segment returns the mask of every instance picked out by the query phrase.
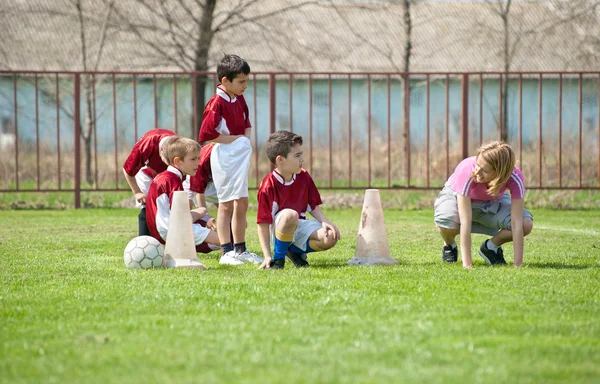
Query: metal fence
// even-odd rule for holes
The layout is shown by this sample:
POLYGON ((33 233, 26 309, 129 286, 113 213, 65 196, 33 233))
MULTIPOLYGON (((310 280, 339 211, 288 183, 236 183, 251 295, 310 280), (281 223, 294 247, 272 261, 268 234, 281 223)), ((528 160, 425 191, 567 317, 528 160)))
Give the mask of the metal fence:
MULTIPOLYGON (((249 175, 250 187, 255 189, 271 168, 262 147, 271 132, 283 129, 291 130, 304 136, 305 166, 321 189, 439 189, 461 159, 474 154, 477 146, 486 141, 500 139, 512 144, 529 189, 600 189, 600 72, 483 73, 252 73, 245 97, 250 109, 254 152, 249 175)), ((213 94, 217 83, 216 74, 205 72, 41 72, 0 70, 0 192, 73 192, 79 208, 81 192, 129 190, 120 170, 136 139, 148 130, 156 127, 172 129, 181 135, 196 138, 201 121, 202 106, 213 94), (204 93, 198 91, 198 84, 205 88, 204 93)))

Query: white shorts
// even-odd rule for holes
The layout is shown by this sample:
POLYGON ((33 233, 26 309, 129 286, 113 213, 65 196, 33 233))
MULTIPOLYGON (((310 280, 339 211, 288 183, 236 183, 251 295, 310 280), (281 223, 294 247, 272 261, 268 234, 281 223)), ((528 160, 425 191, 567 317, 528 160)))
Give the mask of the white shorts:
MULTIPOLYGON (((506 191, 500 199, 483 202, 472 202, 472 225, 471 232, 493 236, 501 229, 511 229, 511 198, 506 191)), ((460 229, 460 219, 458 210, 457 193, 453 191, 450 187, 445 186, 439 194, 434 203, 434 221, 436 225, 443 228, 460 229)), ((533 219, 532 214, 524 208, 523 217, 533 219)))
MULTIPOLYGON (((297 227, 293 237, 292 244, 302 250, 306 252, 306 244, 311 234, 323 227, 322 226, 322 223, 316 220, 308 219, 299 219, 297 227)), ((280 211, 275 217, 274 221, 274 225, 271 225, 271 240, 274 245, 275 239, 275 228, 277 224, 280 217, 280 211)))
POLYGON ((250 140, 245 136, 237 139, 233 142, 229 144, 215 144, 211 153, 211 166, 213 182, 215 187, 219 203, 222 203, 246 197, 248 197, 248 172, 252 151, 250 140))

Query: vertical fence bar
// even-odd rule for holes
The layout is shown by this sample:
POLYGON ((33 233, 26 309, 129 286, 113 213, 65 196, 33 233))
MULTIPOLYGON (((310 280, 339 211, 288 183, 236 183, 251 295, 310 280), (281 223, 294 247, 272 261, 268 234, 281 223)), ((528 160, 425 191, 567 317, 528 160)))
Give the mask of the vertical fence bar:
POLYGON ((332 142, 332 86, 331 73, 328 76, 328 107, 329 105, 328 112, 328 127, 329 159, 329 187, 332 188, 332 171, 333 173, 332 154, 333 149, 332 142))
POLYGON ((563 74, 561 73, 559 74, 558 91, 558 155, 558 175, 559 187, 562 187, 562 92, 563 74))
POLYGON ((293 79, 292 74, 288 74, 289 88, 289 120, 290 132, 293 132, 293 107, 292 109, 293 101, 293 79))
POLYGON ((81 116, 80 93, 80 74, 76 73, 74 76, 74 145, 74 207, 77 209, 81 207, 81 153, 80 148, 81 126, 81 122, 80 118, 81 116))
POLYGON ((174 113, 174 123, 175 131, 178 135, 178 113, 177 92, 177 81, 176 76, 177 75, 173 74, 173 93, 174 113))
POLYGON ((598 91, 597 95, 598 105, 598 157, 598 186, 600 189, 600 73, 598 76, 598 91))
POLYGON ((60 135, 60 103, 59 84, 59 80, 58 73, 56 73, 55 80, 56 90, 55 88, 56 98, 56 111, 57 145, 57 172, 58 190, 61 190, 61 166, 60 135))
POLYGON ((391 78, 389 73, 387 76, 387 187, 390 188, 391 186, 391 78))
POLYGON ((255 145, 254 156, 255 154, 255 178, 256 186, 258 189, 259 183, 259 176, 258 153, 259 144, 258 146, 257 122, 257 89, 256 74, 253 74, 253 110, 254 122, 253 129, 255 145))
POLYGON ((502 97, 503 77, 501 73, 499 75, 499 82, 498 103, 498 140, 502 141, 503 126, 502 105, 502 97))
POLYGON ((35 116, 36 138, 36 180, 37 190, 41 189, 40 188, 40 158, 39 135, 39 108, 38 85, 38 74, 36 73, 34 78, 35 88, 35 116))
POLYGON ((538 89, 538 172, 539 188, 543 187, 542 186, 542 152, 543 148, 542 129, 542 89, 543 77, 541 73, 539 74, 538 89))
POLYGON ((404 102, 405 120, 405 139, 406 171, 406 188, 410 187, 411 169, 411 159, 410 136, 410 77, 409 73, 405 73, 405 98, 404 102))
POLYGON ((469 152, 469 142, 468 140, 469 132, 468 128, 469 124, 469 111, 468 106, 469 98, 468 93, 469 77, 468 73, 463 73, 462 82, 462 110, 461 125, 462 147, 462 159, 468 158, 469 152))
POLYGON ((446 177, 444 178, 448 179, 450 173, 449 172, 449 76, 450 75, 446 74, 445 91, 445 139, 446 137, 445 144, 445 155, 446 177))
POLYGON ((479 75, 479 145, 481 146, 483 142, 483 75, 481 72, 479 75))
POLYGON ((269 116, 269 129, 270 135, 276 131, 276 82, 275 76, 272 72, 269 76, 269 116))
POLYGON ((158 110, 157 105, 158 107, 157 96, 157 87, 156 74, 153 74, 153 92, 154 112, 154 128, 158 128, 158 110))
POLYGON ((17 76, 16 72, 13 76, 13 85, 14 107, 14 113, 13 120, 14 118, 15 141, 15 180, 16 190, 19 190, 19 145, 18 122, 18 106, 17 83, 17 76))
POLYGON ((309 141, 310 145, 309 154, 309 173, 312 174, 313 164, 313 112, 312 81, 312 74, 309 74, 308 79, 308 95, 309 97, 308 101, 309 113, 309 141))
POLYGON ((368 176, 368 184, 367 184, 370 189, 371 185, 371 165, 372 167, 371 160, 371 128, 372 130, 371 122, 371 74, 367 74, 367 96, 368 100, 367 107, 367 120, 368 118, 367 125, 367 146, 368 172, 367 170, 368 176))
POLYGON ((348 74, 348 159, 349 157, 348 164, 348 184, 351 189, 352 186, 352 128, 352 115, 351 92, 351 76, 352 75, 348 74))
POLYGON ((133 107, 134 129, 134 143, 137 142, 138 138, 138 134, 137 113, 137 89, 136 91, 137 85, 136 74, 133 74, 132 80, 133 84, 133 107))
POLYGON ((193 108, 193 124, 192 131, 195 137, 194 138, 198 140, 199 140, 199 133, 197 103, 198 103, 197 96, 197 73, 194 73, 192 77, 192 92, 193 98, 192 102, 193 108))
POLYGON ((518 138, 519 158, 519 167, 522 167, 522 106, 523 102, 522 89, 522 81, 523 79, 522 74, 519 74, 519 105, 518 120, 519 118, 518 127, 519 131, 518 134, 518 138))
POLYGON ((93 101, 92 105, 93 109, 92 121, 94 146, 94 177, 96 189, 99 186, 98 181, 98 164, 97 153, 98 155, 97 146, 97 122, 96 99, 96 83, 95 74, 92 74, 92 93, 93 101))
POLYGON ((582 186, 582 100, 583 102, 582 93, 582 73, 579 73, 578 92, 578 187, 581 188, 582 186))
POLYGON ((430 186, 430 76, 428 73, 426 76, 426 137, 426 183, 428 189, 430 186))
POLYGON ((115 188, 119 189, 118 188, 118 161, 117 154, 118 150, 117 137, 117 113, 116 94, 115 73, 112 73, 112 91, 113 113, 113 117, 114 151, 115 176, 115 188))

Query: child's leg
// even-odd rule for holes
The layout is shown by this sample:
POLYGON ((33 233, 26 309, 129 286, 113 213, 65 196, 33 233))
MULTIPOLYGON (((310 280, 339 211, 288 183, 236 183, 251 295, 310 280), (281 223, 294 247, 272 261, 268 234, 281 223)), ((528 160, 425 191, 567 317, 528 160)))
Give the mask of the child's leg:
POLYGON ((306 252, 316 252, 328 250, 336 245, 338 240, 333 237, 332 235, 326 236, 328 234, 324 228, 320 228, 312 233, 309 238, 308 243, 306 248, 306 252))
POLYGON ((288 249, 292 243, 294 236, 294 234, 298 226, 298 214, 293 210, 289 209, 285 209, 277 215, 275 226, 274 253, 273 258, 274 260, 285 259, 288 249))
POLYGON ((244 197, 237 200, 233 201, 233 211, 231 224, 234 242, 236 246, 236 253, 241 253, 246 251, 245 246, 245 232, 247 225, 246 217, 248 206, 248 197, 244 197))
MULTIPOLYGON (((497 246, 500 246, 508 242, 512 241, 512 231, 509 229, 501 229, 497 234, 490 239, 493 244, 497 246)), ((531 233, 533 226, 533 220, 529 217, 523 217, 523 231, 524 237, 531 233)))
POLYGON ((220 203, 218 207, 217 220, 217 228, 218 238, 224 254, 232 250, 233 250, 233 245, 231 242, 231 227, 234 203, 233 201, 229 201, 220 203))
POLYGON ((460 230, 458 229, 439 227, 438 225, 438 230, 444 241, 446 245, 451 245, 455 244, 455 239, 458 234, 459 234, 460 230))

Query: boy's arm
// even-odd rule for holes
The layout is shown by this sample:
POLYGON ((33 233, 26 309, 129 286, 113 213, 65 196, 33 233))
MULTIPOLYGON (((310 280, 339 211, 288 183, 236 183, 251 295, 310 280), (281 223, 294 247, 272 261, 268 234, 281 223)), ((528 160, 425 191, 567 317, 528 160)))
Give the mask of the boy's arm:
POLYGON ((258 223, 258 234, 259 240, 263 254, 264 259, 263 263, 259 267, 259 269, 265 269, 270 268, 271 259, 270 244, 270 224, 266 223, 258 223))
POLYGON ((330 231, 333 235, 334 239, 340 240, 340 232, 338 228, 326 218, 319 205, 310 212, 310 213, 315 219, 322 223, 322 227, 326 230, 326 236, 328 236, 330 231))
POLYGON ((245 131, 245 136, 249 138, 250 140, 251 130, 251 126, 250 128, 246 128, 245 131))
POLYGON ((146 196, 140 189, 134 176, 130 176, 123 167, 123 173, 128 184, 134 195, 136 201, 142 204, 145 204, 146 200, 146 196))
POLYGON ((472 262, 471 249, 472 243, 471 239, 472 217, 471 198, 463 195, 457 194, 457 198, 460 222, 460 242, 463 267, 466 268, 472 268, 472 262))
POLYGON ((202 208, 206 209, 206 213, 201 219, 207 222, 206 227, 208 228, 216 231, 216 219, 210 216, 206 203, 206 201, 204 193, 195 193, 196 197, 196 203, 198 207, 198 208, 202 208))
POLYGON ((524 245, 523 220, 524 203, 524 199, 513 199, 511 203, 511 224, 512 238, 514 250, 514 267, 520 267, 523 261, 524 245))

